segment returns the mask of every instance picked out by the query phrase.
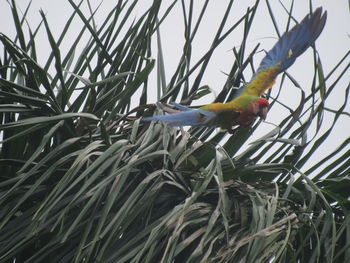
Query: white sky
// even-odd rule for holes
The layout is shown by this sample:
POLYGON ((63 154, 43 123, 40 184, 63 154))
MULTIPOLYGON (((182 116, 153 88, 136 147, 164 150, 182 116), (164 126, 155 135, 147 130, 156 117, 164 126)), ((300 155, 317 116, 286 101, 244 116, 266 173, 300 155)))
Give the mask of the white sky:
MULTIPOLYGON (((313 8, 321 6, 329 13, 325 28, 316 43, 323 64, 325 75, 329 72, 349 49, 350 45, 350 20, 348 0, 317 0, 313 1, 313 8)), ((183 24, 181 3, 180 0, 161 28, 162 43, 166 72, 169 80, 177 65, 183 46, 183 24)), ((242 27, 240 27, 225 41, 219 47, 215 52, 203 78, 201 85, 208 85, 218 93, 226 81, 226 76, 222 72, 229 72, 230 68, 234 61, 234 57, 231 50, 233 46, 239 46, 242 36, 242 27)), ((73 10, 68 2, 64 0, 57 1, 39 0, 33 0, 31 8, 27 19, 33 29, 42 20, 38 10, 43 9, 47 16, 48 21, 54 36, 57 39, 73 10)), ((209 3, 207 14, 197 35, 197 39, 193 44, 193 66, 198 60, 208 50, 225 10, 228 2, 227 0, 214 0, 209 3)), ((277 39, 266 5, 265 1, 261 1, 249 38, 246 53, 250 53, 257 43, 261 44, 260 49, 270 50, 277 39)), ((313 54, 311 49, 304 53, 288 71, 302 86, 303 90, 309 95, 313 76, 313 54)), ((315 157, 310 162, 316 161, 335 149, 342 142, 349 137, 350 129, 350 118, 343 116, 339 121, 327 143, 323 146, 320 156, 315 157)), ((7 1, 0 0, 0 32, 13 36, 15 31, 11 13, 7 1)), ((279 100, 294 109, 299 103, 300 99, 300 92, 289 82, 285 81, 279 100)), ((348 79, 344 79, 337 86, 337 90, 327 101, 326 106, 336 110, 344 101, 345 91, 350 79, 350 74, 348 69, 348 79)), ((233 5, 232 12, 229 18, 230 25, 236 22, 255 1, 249 0, 236 0, 233 5)), ((43 27, 38 37, 37 48, 40 53, 38 58, 43 64, 51 50, 43 27)), ((285 32, 287 17, 279 1, 273 0, 270 1, 281 33, 285 32)), ((269 113, 267 121, 277 124, 289 113, 276 103, 269 113)), ((308 1, 295 1, 294 16, 299 22, 309 11, 308 1)), ((105 0, 102 4, 101 8, 96 17, 97 24, 103 20, 105 16, 117 1, 113 0, 105 0)), ((64 55, 82 25, 77 18, 74 23, 75 27, 69 32, 67 45, 62 44, 61 49, 64 55)), ((271 124, 262 124, 254 134, 255 139, 273 129, 271 124)), ((152 0, 140 0, 136 16, 142 13, 152 0)), ((213 100, 214 95, 208 95, 203 101, 194 101, 194 105, 209 103, 213 100)), ((327 113, 325 117, 324 130, 329 126, 333 118, 333 114, 327 113)), ((24 11, 29 1, 25 0, 19 0, 17 4, 20 9, 24 11)), ((261 52, 254 57, 255 69, 258 65, 264 54, 261 52)), ((198 13, 204 1, 196 0, 194 9, 198 13)), ((156 90, 156 77, 154 73, 151 79, 156 90)), ((291 1, 281 0, 284 5, 289 8, 291 1)), ((277 93, 278 81, 272 91, 272 96, 277 93)), ((95 0, 91 0, 94 8, 101 2, 95 0)), ((171 1, 163 0, 163 7, 167 7, 171 1)), ((87 5, 85 4, 82 10, 88 15, 87 5)), ((154 100, 150 99, 149 103, 155 102, 156 98, 154 93, 154 100)), ((349 103, 345 111, 350 112, 349 103)), ((245 74, 246 79, 249 80, 251 76, 245 74)), ((350 62, 348 58, 344 65, 350 62)), ((311 133, 308 138, 313 138, 311 133)), ((152 54, 155 59, 156 54, 152 54)), ((342 71, 338 70, 338 74, 342 71)))

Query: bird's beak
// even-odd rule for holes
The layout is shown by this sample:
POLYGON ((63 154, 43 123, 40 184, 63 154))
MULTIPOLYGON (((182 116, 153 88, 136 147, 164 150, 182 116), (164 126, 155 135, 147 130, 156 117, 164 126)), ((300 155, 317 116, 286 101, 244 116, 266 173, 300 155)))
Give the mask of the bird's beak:
POLYGON ((268 108, 266 107, 262 107, 264 108, 261 108, 258 115, 263 119, 265 120, 267 115, 268 108))

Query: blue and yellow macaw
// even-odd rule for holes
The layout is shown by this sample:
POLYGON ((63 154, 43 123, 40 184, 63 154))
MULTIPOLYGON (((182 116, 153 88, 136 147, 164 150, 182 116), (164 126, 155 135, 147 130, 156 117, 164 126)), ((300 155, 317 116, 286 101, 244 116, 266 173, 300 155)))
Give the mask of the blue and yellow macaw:
POLYGON ((265 91, 272 87, 278 74, 286 70, 295 62, 296 58, 304 52, 310 46, 314 43, 324 28, 327 16, 326 12, 322 13, 322 8, 318 7, 313 13, 308 15, 302 20, 300 24, 295 25, 290 31, 286 32, 266 55, 261 62, 257 70, 248 84, 239 89, 232 101, 225 103, 214 103, 206 105, 196 109, 192 109, 182 105, 173 103, 178 110, 171 109, 163 106, 164 111, 172 114, 143 118, 143 121, 153 121, 157 120, 165 122, 172 126, 206 126, 215 125, 232 132, 232 127, 237 126, 250 126, 257 117, 266 118, 267 110, 269 106, 269 102, 265 99, 261 97, 265 91))

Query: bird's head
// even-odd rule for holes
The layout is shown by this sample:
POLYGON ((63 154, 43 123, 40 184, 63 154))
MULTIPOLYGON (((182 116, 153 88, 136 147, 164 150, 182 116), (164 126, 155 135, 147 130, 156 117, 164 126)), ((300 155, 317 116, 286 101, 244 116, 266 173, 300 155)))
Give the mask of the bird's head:
POLYGON ((263 119, 265 119, 267 115, 268 108, 270 104, 269 103, 266 99, 262 98, 260 98, 252 102, 252 110, 254 114, 255 115, 261 117, 263 119))

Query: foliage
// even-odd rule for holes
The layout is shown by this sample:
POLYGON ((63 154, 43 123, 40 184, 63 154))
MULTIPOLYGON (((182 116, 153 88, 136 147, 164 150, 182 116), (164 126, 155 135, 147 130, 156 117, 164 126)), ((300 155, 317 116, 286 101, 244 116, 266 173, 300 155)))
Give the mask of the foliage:
MULTIPOLYGON (((230 25, 226 16, 233 11, 231 0, 210 49, 194 66, 190 63, 192 46, 209 1, 205 1, 197 19, 193 15, 194 1, 177 3, 161 7, 162 0, 154 0, 147 11, 134 20, 131 15, 138 1, 118 1, 100 27, 95 26, 94 18, 95 10, 87 17, 79 9, 83 1, 77 5, 70 0, 73 12, 59 38, 55 40, 43 12, 41 25, 34 29, 26 25, 26 15, 30 6, 20 17, 15 0, 11 0, 11 7, 17 35, 14 41, 0 33, 0 39, 4 52, 0 60, 0 103, 2 145, 0 155, 0 262, 130 262, 350 262, 349 164, 349 138, 334 152, 325 156, 306 171, 302 168, 327 140, 340 116, 345 115, 350 85, 346 90, 346 98, 337 110, 327 110, 324 105, 328 98, 337 88, 338 81, 346 77, 348 52, 328 74, 323 72, 321 61, 315 50, 315 71, 312 95, 303 95, 299 106, 273 130, 246 148, 242 148, 259 123, 254 126, 251 131, 239 130, 232 136, 212 129, 192 128, 188 131, 175 129, 160 123, 143 124, 140 120, 141 116, 150 115, 156 110, 154 106, 146 104, 150 89, 149 75, 156 70, 158 86, 157 94, 160 101, 168 102, 180 99, 188 103, 208 93, 208 88, 199 86, 214 50, 237 26, 244 26, 245 35, 239 48, 232 49, 236 57, 225 86, 218 96, 217 101, 228 101, 244 78, 244 72, 252 63, 252 58, 257 49, 246 52, 246 41, 259 4, 259 0, 234 24, 230 25), (183 53, 169 83, 166 83, 159 29, 175 4, 183 5, 186 32, 183 53), (36 36, 38 31, 44 29, 47 33, 51 53, 45 65, 40 65, 37 59, 36 36), (67 32, 77 18, 85 23, 66 55, 60 52, 67 32), (321 131, 322 116, 325 111, 334 112, 334 120, 329 130, 321 131), (90 37, 82 51, 76 48, 85 34, 90 37), (306 138, 310 127, 316 123, 315 139, 306 138), (157 50, 153 51, 151 43, 155 38, 158 42, 157 50), (307 103, 313 104, 309 109, 302 106, 307 103), (195 79, 190 86, 189 76, 195 79), (135 100, 140 106, 133 109, 135 100), (150 59, 156 53, 157 60, 150 59), (321 101, 315 100, 320 93, 321 101)), ((299 85, 290 75, 284 74, 282 81, 289 78, 299 85)))

